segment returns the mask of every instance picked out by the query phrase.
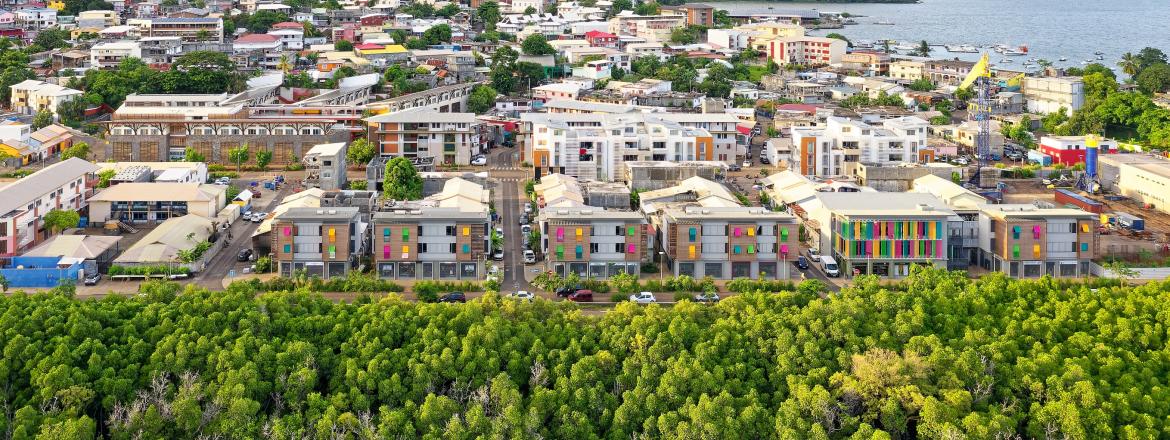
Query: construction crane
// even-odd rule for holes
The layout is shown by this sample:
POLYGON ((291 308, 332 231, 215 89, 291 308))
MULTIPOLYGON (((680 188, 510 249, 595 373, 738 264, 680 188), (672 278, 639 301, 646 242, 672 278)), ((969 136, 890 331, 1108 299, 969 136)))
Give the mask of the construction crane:
MULTIPOLYGON (((976 103, 974 107, 974 118, 978 122, 979 130, 975 137, 976 169, 969 182, 976 187, 981 187, 981 173, 990 155, 990 118, 991 114, 990 91, 992 85, 988 54, 985 53, 960 85, 959 90, 975 86, 976 98, 976 103)), ((973 111, 969 106, 969 112, 973 111)))

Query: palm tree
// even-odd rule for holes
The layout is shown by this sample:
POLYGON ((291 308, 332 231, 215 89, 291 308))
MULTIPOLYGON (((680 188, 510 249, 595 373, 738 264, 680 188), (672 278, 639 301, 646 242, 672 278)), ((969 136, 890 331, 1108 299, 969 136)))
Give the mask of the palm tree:
POLYGON ((1122 55, 1121 60, 1118 64, 1126 74, 1132 77, 1137 75, 1141 68, 1141 59, 1137 56, 1129 52, 1122 55))
POLYGON ((890 42, 891 41, 887 39, 882 41, 883 49, 884 53, 891 53, 890 42))
POLYGON ((292 67, 292 64, 290 63, 287 55, 281 55, 278 63, 276 67, 284 73, 288 74, 292 67))
POLYGON ((922 40, 919 46, 916 51, 916 54, 923 57, 927 57, 931 51, 931 49, 927 41, 922 40))

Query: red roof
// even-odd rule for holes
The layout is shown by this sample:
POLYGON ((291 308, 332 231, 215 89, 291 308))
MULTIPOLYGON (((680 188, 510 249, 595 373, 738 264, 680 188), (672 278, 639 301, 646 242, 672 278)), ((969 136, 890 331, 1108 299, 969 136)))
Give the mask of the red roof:
POLYGON ((271 29, 303 29, 303 25, 300 23, 294 22, 288 21, 290 22, 282 22, 271 25, 271 29))
POLYGON ((375 50, 384 49, 384 46, 379 45, 371 43, 364 43, 353 47, 358 50, 375 50))
POLYGON ((239 37, 235 41, 235 43, 270 43, 278 41, 280 38, 274 35, 264 34, 250 34, 239 37))
POLYGON ((739 123, 736 128, 739 133, 745 135, 750 135, 752 130, 752 126, 744 123, 739 123))
POLYGON ((593 30, 594 31, 589 31, 584 34, 587 39, 598 38, 617 38, 617 36, 613 34, 605 32, 593 30))

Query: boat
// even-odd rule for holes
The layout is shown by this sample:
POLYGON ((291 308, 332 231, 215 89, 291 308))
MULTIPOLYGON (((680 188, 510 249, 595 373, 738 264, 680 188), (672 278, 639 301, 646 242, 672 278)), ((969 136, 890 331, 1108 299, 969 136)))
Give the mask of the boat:
POLYGON ((887 21, 878 21, 873 23, 876 25, 888 25, 892 26, 896 24, 895 23, 887 21))
POLYGON ((1000 63, 1006 64, 1013 63, 1013 60, 1006 58, 1000 60, 1000 63))
POLYGON ((1102 53, 1104 52, 1099 51, 1095 51, 1094 54, 1099 56, 1104 54, 1102 53))
POLYGON ((1101 55, 1097 55, 1096 58, 1096 60, 1103 60, 1103 56, 1101 55))
POLYGON ((974 53, 979 52, 977 48, 971 45, 945 45, 946 51, 953 53, 974 53))
POLYGON ((1060 59, 1058 60, 1062 62, 1067 61, 1067 57, 1062 56, 1062 57, 1058 58, 1060 59))
POLYGON ((1012 56, 1022 56, 1027 54, 1027 52, 1025 52, 1013 49, 1009 49, 1002 51, 1003 55, 1012 56))

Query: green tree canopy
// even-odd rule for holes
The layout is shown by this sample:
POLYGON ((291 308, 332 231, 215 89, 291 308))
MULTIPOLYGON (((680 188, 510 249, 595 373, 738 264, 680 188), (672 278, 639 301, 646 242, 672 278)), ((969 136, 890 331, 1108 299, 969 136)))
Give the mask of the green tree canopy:
POLYGON ((90 146, 85 142, 76 142, 61 152, 61 160, 65 160, 74 157, 87 160, 90 154, 90 146))
POLYGON ((38 130, 50 125, 54 122, 54 114, 47 108, 43 108, 35 114, 32 120, 32 130, 38 130))
POLYGON ((449 25, 443 24, 433 26, 422 33, 422 40, 428 45, 436 45, 450 42, 452 37, 452 31, 449 25))
POLYGON ((73 210, 64 210, 54 209, 46 213, 42 221, 47 229, 51 230, 54 233, 58 233, 67 229, 76 228, 79 224, 80 220, 80 216, 78 212, 73 210))
POLYGON ((534 56, 551 55, 556 53, 555 49, 549 44, 545 36, 539 33, 534 33, 523 40, 521 47, 524 54, 534 56))
POLYGON ((409 159, 400 156, 387 161, 385 169, 383 184, 383 196, 388 199, 399 200, 417 200, 422 198, 422 178, 409 159))
POLYGON ((468 99, 468 110, 474 113, 481 114, 485 113, 494 108, 498 91, 487 85, 478 85, 473 89, 471 94, 468 99))
POLYGON ((338 40, 334 42, 334 49, 338 51, 351 51, 355 49, 353 43, 347 40, 338 40))

